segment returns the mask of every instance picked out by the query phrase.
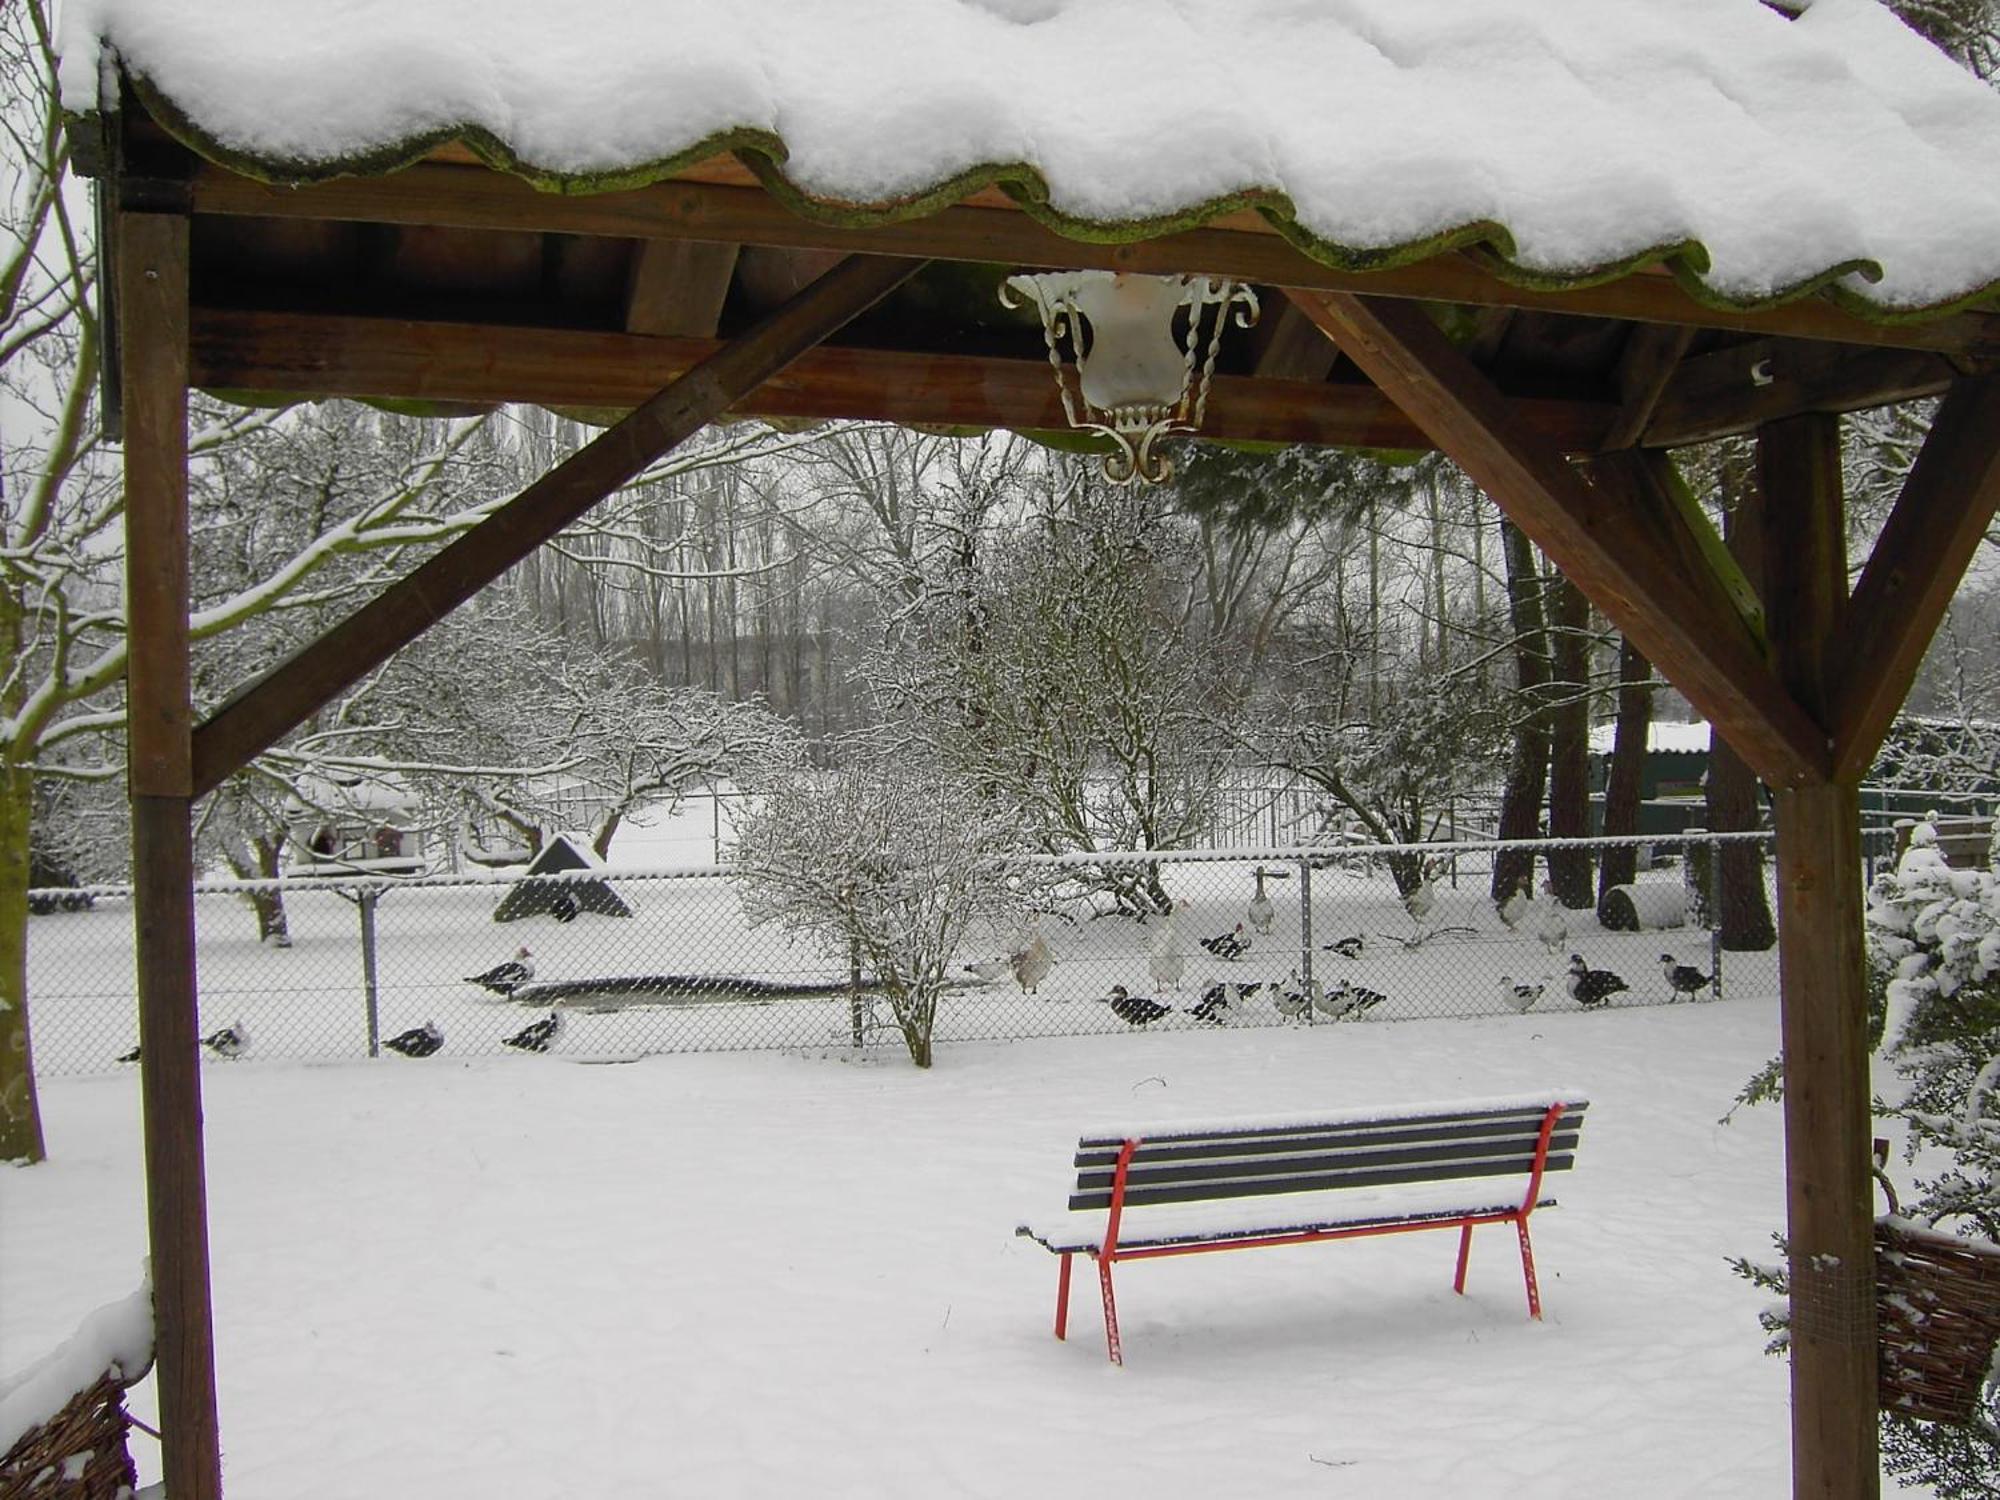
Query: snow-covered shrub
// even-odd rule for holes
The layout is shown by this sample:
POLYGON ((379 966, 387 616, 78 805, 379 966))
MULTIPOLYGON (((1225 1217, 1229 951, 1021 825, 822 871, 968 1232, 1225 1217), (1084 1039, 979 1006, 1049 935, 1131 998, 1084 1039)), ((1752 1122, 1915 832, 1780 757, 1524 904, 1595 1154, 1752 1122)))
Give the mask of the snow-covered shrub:
POLYGON ((1008 928, 1022 918, 1022 896, 1008 876, 1006 857, 1019 848, 1020 815, 958 782, 922 747, 884 737, 847 743, 832 769, 799 768, 766 784, 751 814, 739 820, 731 862, 743 885, 745 911, 753 923, 770 921, 819 941, 831 957, 858 961, 886 1001, 916 1066, 929 1067, 935 1014, 954 954, 975 921, 1008 928))

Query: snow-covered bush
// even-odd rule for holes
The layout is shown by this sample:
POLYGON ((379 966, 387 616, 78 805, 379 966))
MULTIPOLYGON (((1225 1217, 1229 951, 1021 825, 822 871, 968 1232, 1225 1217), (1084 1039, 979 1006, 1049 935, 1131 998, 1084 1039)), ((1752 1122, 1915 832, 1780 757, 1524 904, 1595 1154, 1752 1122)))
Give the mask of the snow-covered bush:
POLYGON ((948 774, 936 757, 915 744, 883 738, 847 742, 834 769, 799 768, 764 786, 753 811, 739 820, 731 861, 744 887, 744 909, 753 923, 771 921, 817 940, 833 958, 851 958, 872 974, 917 1067, 929 1067, 936 1010, 957 948, 975 921, 1008 928, 1022 917, 1022 898, 1006 867, 1006 857, 1020 848, 1020 815, 997 801, 982 797, 948 774))

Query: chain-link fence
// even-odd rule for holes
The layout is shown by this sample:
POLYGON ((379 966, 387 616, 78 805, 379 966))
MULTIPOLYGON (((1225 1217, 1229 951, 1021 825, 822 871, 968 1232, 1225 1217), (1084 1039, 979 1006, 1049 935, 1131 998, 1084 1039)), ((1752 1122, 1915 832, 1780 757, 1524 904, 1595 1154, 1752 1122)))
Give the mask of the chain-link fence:
MULTIPOLYGON (((1642 846, 1639 877, 1602 909, 1563 910, 1548 893, 1496 906, 1489 889, 1496 844, 1259 849, 1123 857, 1153 862, 1175 912, 1138 921, 1090 890, 1091 861, 1063 860, 1064 896, 1028 927, 976 933, 958 956, 934 1026, 937 1042, 1177 1028, 1375 1023, 1420 1017, 1530 1016, 1776 991, 1776 950, 1725 952, 1712 928, 1719 845, 1744 842, 1760 850, 1759 897, 1772 902, 1766 835, 1695 836, 1642 846), (1398 888, 1391 861, 1429 872, 1414 893, 1398 888), (1603 978, 1572 984, 1573 955, 1603 978)), ((603 1060, 677 1051, 901 1046, 884 1006, 846 959, 747 920, 739 881, 714 867, 666 872, 598 868, 557 876, 204 884, 196 901, 202 1032, 234 1060, 359 1058, 423 1049, 433 1027, 439 1059, 538 1049, 603 1060), (281 896, 288 943, 261 940, 252 898, 281 896)), ((132 918, 128 891, 104 887, 89 893, 45 893, 29 926, 32 1040, 38 1072, 49 1076, 112 1071, 137 1047, 132 918)), ((1594 856, 1620 841, 1584 841, 1594 856)))

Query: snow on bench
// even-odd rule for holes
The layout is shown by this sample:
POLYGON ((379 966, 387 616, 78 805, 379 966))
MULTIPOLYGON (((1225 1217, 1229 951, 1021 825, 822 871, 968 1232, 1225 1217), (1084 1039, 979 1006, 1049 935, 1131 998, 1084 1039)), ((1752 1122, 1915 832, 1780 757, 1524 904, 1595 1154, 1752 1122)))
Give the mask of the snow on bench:
POLYGON ((1073 1255, 1085 1253, 1097 1262, 1109 1358, 1123 1364, 1112 1279, 1113 1263, 1167 1256, 1456 1227, 1461 1233, 1453 1290, 1463 1293, 1473 1227, 1508 1222, 1517 1229, 1530 1316, 1542 1316, 1527 1221, 1534 1210, 1556 1204, 1541 1191, 1545 1173, 1572 1168, 1588 1101, 1581 1090, 1562 1091, 1310 1116, 1187 1122, 1149 1128, 1112 1128, 1084 1133, 1075 1152, 1076 1181, 1065 1211, 1021 1223, 1016 1230, 1061 1257, 1054 1333, 1065 1339, 1073 1255))

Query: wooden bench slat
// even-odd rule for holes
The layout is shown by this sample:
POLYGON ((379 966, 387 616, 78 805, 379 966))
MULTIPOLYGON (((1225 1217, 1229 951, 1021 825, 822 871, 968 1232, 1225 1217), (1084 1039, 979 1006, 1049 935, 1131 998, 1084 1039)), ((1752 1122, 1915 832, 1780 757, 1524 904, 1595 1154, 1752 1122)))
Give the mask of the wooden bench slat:
MULTIPOLYGON (((1277 1160, 1288 1154, 1389 1151, 1399 1147, 1431 1145, 1471 1149, 1482 1143, 1501 1141, 1523 1142, 1531 1151, 1540 1134, 1541 1117, 1532 1120, 1501 1122, 1475 1130, 1454 1129, 1440 1130, 1413 1129, 1362 1136, 1346 1132, 1306 1132, 1255 1140, 1219 1142, 1204 1139, 1142 1140, 1131 1157, 1133 1168, 1156 1162, 1246 1158, 1265 1155, 1277 1160)), ((1121 1141, 1116 1147, 1078 1151, 1073 1162, 1080 1170, 1114 1168, 1124 1146, 1121 1141)), ((1573 1136, 1581 1130, 1581 1121, 1559 1121, 1556 1133, 1573 1136)))
MULTIPOLYGON (((1302 1134, 1357 1134, 1392 1132, 1402 1129, 1450 1127, 1524 1119, 1539 1124, 1549 1106, 1539 1105, 1424 1113, 1418 1112, 1370 1118, 1360 1117, 1238 1127, 1228 1126, 1197 1129, 1166 1127, 1140 1133, 1144 1141, 1154 1144, 1247 1141, 1302 1134)), ((1119 1149, 1130 1134, 1103 1132, 1082 1137, 1079 1149, 1119 1149)), ((1563 1124, 1577 1123, 1588 1108, 1587 1100, 1566 1104, 1563 1124)))
MULTIPOLYGON (((1498 1214, 1520 1207, 1518 1201, 1510 1198, 1483 1206, 1468 1204, 1403 1211, 1356 1211, 1319 1214, 1272 1214, 1219 1231, 1212 1229, 1159 1232, 1121 1231, 1120 1247, 1138 1251, 1168 1245, 1225 1244, 1231 1239, 1310 1233, 1333 1230, 1366 1230, 1405 1226, 1455 1223, 1467 1215, 1498 1214)), ((1052 1228, 1021 1224, 1015 1234, 1030 1239, 1056 1253, 1093 1251, 1101 1247, 1101 1224, 1097 1234, 1065 1233, 1052 1228)), ((1554 1196, 1544 1196, 1533 1205, 1538 1209, 1558 1206, 1554 1196)))
MULTIPOLYGON (((1328 1171, 1367 1172, 1375 1182, 1434 1180, 1441 1170, 1447 1177, 1455 1166, 1464 1175, 1493 1175, 1510 1170, 1526 1174, 1534 1168, 1535 1146, 1513 1144, 1480 1151, 1442 1151, 1418 1148, 1392 1154, 1315 1153, 1307 1155, 1169 1165, 1127 1171, 1127 1201, 1142 1202, 1141 1194, 1162 1186, 1201 1187, 1218 1197, 1238 1196, 1243 1192, 1286 1190, 1241 1185, 1317 1175, 1328 1171)), ((1115 1171, 1091 1171, 1078 1174, 1073 1194, 1108 1197, 1115 1180, 1115 1171)), ((1580 1137, 1553 1138, 1546 1170, 1562 1170, 1558 1163, 1572 1160, 1580 1137)))
MULTIPOLYGON (((1532 1159, 1508 1158, 1486 1162, 1460 1159, 1428 1166, 1381 1171, 1364 1169, 1330 1169, 1281 1177, 1249 1178, 1225 1184, 1210 1180, 1142 1186, 1128 1181, 1124 1203, 1129 1207, 1359 1188, 1398 1186, 1496 1176, 1526 1176, 1532 1169, 1532 1159)), ((1067 1205, 1074 1210, 1108 1209, 1111 1194, 1106 1191, 1072 1194, 1067 1205)), ((1567 1170, 1573 1165, 1574 1154, 1551 1155, 1544 1170, 1567 1170)))

